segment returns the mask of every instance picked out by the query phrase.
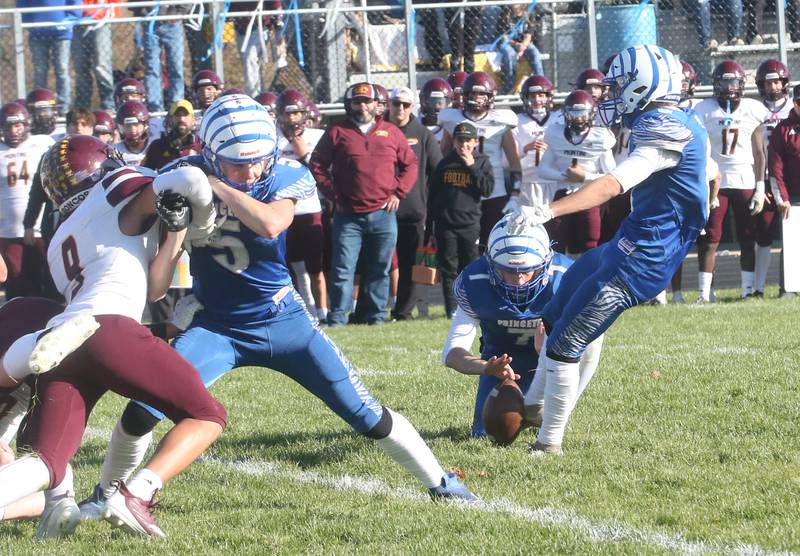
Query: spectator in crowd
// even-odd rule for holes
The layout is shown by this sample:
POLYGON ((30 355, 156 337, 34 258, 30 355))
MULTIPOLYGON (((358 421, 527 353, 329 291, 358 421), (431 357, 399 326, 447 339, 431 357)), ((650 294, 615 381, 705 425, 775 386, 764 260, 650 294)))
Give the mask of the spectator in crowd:
MULTIPOLYGON (((161 112, 165 110, 165 104, 168 106, 184 97, 184 29, 182 20, 151 20, 143 22, 145 76, 144 83, 147 94, 147 107, 152 112, 161 112), (164 86, 162 75, 162 50, 166 68, 167 87, 164 86)), ((171 16, 187 14, 191 8, 191 3, 170 5, 163 7, 156 5, 154 9, 137 7, 130 10, 137 16, 171 16)))
MULTIPOLYGON (((440 9, 417 10, 417 20, 421 25, 424 30, 424 40, 425 48, 430 56, 431 65, 436 69, 442 67, 445 53, 450 52, 449 40, 446 32, 445 19, 445 11, 440 9)), ((423 3, 430 3, 423 0, 413 0, 412 4, 423 3)), ((438 3, 443 0, 438 0, 438 3)))
POLYGON ((236 39, 244 75, 244 90, 247 95, 254 97, 262 91, 261 68, 261 61, 267 54, 266 48, 270 39, 283 24, 278 16, 262 16, 259 7, 268 10, 281 10, 281 0, 271 0, 264 2, 246 0, 242 1, 233 0, 231 4, 231 11, 252 13, 251 18, 241 17, 234 19, 236 39))
POLYGON ((491 162, 487 156, 475 150, 479 143, 477 128, 469 122, 463 122, 455 126, 453 134, 453 148, 438 164, 431 179, 430 192, 428 199, 428 233, 433 230, 438 248, 437 259, 443 289, 446 314, 450 319, 458 307, 453 292, 453 283, 458 274, 478 256, 477 240, 480 232, 481 210, 481 198, 489 195, 494 187, 494 176, 491 162))
POLYGON ((93 4, 119 3, 124 0, 83 0, 83 17, 91 19, 93 23, 75 26, 73 31, 72 54, 76 77, 76 107, 92 107, 93 85, 93 75, 97 85, 101 109, 110 110, 114 108, 113 94, 114 90, 112 59, 112 26, 107 22, 118 15, 118 8, 92 8, 93 4))
MULTIPOLYGON (((712 0, 691 0, 689 5, 693 15, 696 30, 702 47, 708 52, 714 50, 720 46, 717 40, 712 37, 711 14, 711 8, 712 0)), ((743 10, 742 5, 742 0, 719 0, 720 8, 724 12, 726 23, 727 39, 721 46, 740 46, 745 44, 741 37, 741 30, 743 10)))
POLYGON ((451 61, 450 68, 454 71, 462 70, 468 74, 474 72, 474 53, 477 42, 479 30, 481 26, 481 8, 477 7, 445 8, 445 17, 450 47, 451 61))
POLYGON ((502 85, 502 93, 507 94, 512 94, 518 79, 517 72, 517 65, 519 60, 524 57, 529 63, 533 74, 540 75, 544 73, 541 54, 533 40, 535 34, 539 36, 540 30, 532 12, 528 13, 526 4, 516 4, 511 6, 504 6, 497 28, 500 37, 497 47, 501 55, 502 85))
POLYGON ((80 17, 80 0, 16 0, 16 8, 37 8, 48 7, 52 10, 21 14, 23 23, 48 23, 57 22, 62 24, 57 26, 39 27, 30 28, 28 34, 34 72, 34 88, 48 88, 48 74, 51 61, 54 69, 60 111, 64 115, 69 109, 71 98, 71 80, 69 69, 70 42, 73 37, 72 22, 80 17))
POLYGON ((206 11, 210 6, 199 2, 193 5, 190 14, 190 18, 184 21, 185 31, 190 56, 191 74, 194 75, 203 70, 212 70, 212 59, 209 40, 213 35, 213 24, 206 11))
POLYGON ((403 197, 412 189, 418 170, 418 162, 402 132, 392 124, 375 117, 377 93, 371 83, 361 82, 352 86, 346 91, 344 103, 348 118, 330 127, 323 136, 312 154, 309 166, 322 193, 336 203, 332 237, 337 238, 332 249, 329 325, 345 325, 353 296, 353 277, 362 242, 365 250, 364 269, 360 285, 365 291, 363 303, 359 303, 359 320, 373 325, 385 321, 389 284, 389 269, 397 238, 397 222, 395 214, 403 197))
POLYGON ((758 45, 763 43, 764 39, 761 33, 763 28, 763 15, 765 4, 765 0, 743 0, 744 21, 746 42, 752 45, 758 45))
POLYGON ((424 237, 424 227, 427 213, 428 181, 442 157, 439 145, 434 135, 413 114, 415 96, 412 90, 406 87, 399 87, 391 91, 389 106, 389 121, 399 127, 418 160, 418 172, 415 183, 405 198, 401 200, 397 213, 398 231, 396 248, 398 261, 399 275, 396 304, 391 315, 397 320, 409 320, 417 298, 416 289, 411 279, 412 268, 415 263, 417 249, 422 246, 424 237))
POLYGON ((85 108, 74 108, 68 112, 66 116, 67 134, 92 135, 94 130, 95 118, 93 112, 85 108))
POLYGON ((196 123, 193 105, 187 99, 182 99, 172 104, 167 117, 167 129, 160 137, 153 140, 147 147, 141 166, 157 170, 165 166, 170 162, 180 157, 198 154, 202 151, 202 146, 198 137, 195 132, 196 123))
MULTIPOLYGON (((800 202, 800 159, 797 155, 800 148, 800 85, 796 85, 793 90, 793 108, 788 117, 779 123, 770 135, 768 150, 768 163, 772 194, 777 207, 784 219, 788 218, 791 210, 800 210, 796 207, 800 202)), ((787 292, 781 287, 781 297, 795 297, 795 293, 787 292)), ((780 282, 783 287, 783 275, 780 282)))

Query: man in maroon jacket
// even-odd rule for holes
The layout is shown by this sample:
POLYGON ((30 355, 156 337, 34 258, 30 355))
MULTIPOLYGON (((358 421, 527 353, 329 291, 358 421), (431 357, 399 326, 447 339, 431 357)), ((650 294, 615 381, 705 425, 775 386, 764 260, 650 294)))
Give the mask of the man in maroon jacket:
POLYGON ((159 138, 154 140, 147 148, 146 153, 141 165, 145 167, 157 170, 174 160, 180 157, 198 154, 202 151, 202 146, 198 137, 194 132, 196 121, 193 106, 188 100, 182 99, 173 104, 168 112, 167 121, 168 129, 163 132, 159 138))
MULTIPOLYGON (((775 127, 770 136, 768 147, 768 163, 771 191, 777 207, 784 219, 788 218, 792 205, 800 205, 800 85, 796 85, 793 91, 794 104, 790 114, 775 127)), ((781 297, 791 297, 796 294, 783 291, 783 276, 781 276, 781 297)), ((784 245, 792 239, 784 237, 784 245)))
POLYGON ((362 243, 364 250, 361 286, 364 290, 363 302, 359 302, 359 321, 377 325, 385 320, 389 289, 389 269, 397 238, 396 212, 400 202, 413 187, 418 173, 418 162, 403 133, 395 126, 375 116, 377 95, 374 87, 368 83, 357 83, 346 91, 344 103, 349 117, 344 122, 331 126, 322 137, 312 155, 309 166, 323 195, 335 202, 336 210, 333 222, 329 326, 346 324, 349 310, 352 304, 353 278, 362 243))

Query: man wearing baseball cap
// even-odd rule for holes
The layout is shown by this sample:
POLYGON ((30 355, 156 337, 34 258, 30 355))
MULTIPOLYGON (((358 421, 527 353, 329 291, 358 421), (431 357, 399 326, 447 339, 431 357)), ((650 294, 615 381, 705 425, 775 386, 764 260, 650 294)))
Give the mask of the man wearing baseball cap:
POLYGON ((184 98, 172 103, 167 116, 167 129, 148 146, 142 166, 157 170, 174 160, 181 157, 200 153, 202 149, 199 138, 194 132, 196 121, 192 103, 184 98))
POLYGON ((396 250, 398 262, 399 275, 396 304, 392 311, 393 318, 397 320, 408 320, 412 318, 411 312, 422 289, 414 286, 411 277, 417 249, 422 246, 424 237, 424 228, 427 211, 428 181, 442 157, 439 145, 431 131, 419 121, 413 112, 416 100, 416 94, 408 87, 397 87, 391 91, 388 112, 389 121, 399 127, 418 160, 418 172, 412 189, 401 201, 397 212, 398 234, 396 250))

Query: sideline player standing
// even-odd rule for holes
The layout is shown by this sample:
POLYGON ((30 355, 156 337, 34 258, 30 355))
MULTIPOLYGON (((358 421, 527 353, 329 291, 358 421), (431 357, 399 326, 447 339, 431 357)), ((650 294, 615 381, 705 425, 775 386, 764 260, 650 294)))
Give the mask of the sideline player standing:
POLYGON ((542 223, 556 217, 596 206, 632 188, 632 211, 612 240, 586 253, 565 274, 556 296, 544 309, 543 318, 548 335, 546 346, 546 375, 543 422, 533 452, 560 453, 566 423, 579 383, 579 360, 589 344, 603 333, 624 310, 652 299, 663 290, 704 226, 708 214, 709 190, 706 178, 707 132, 694 111, 678 109, 682 80, 680 63, 672 53, 657 46, 646 45, 624 50, 612 62, 606 81, 610 86, 609 99, 600 103, 600 116, 606 125, 624 124, 631 129, 630 156, 608 174, 593 181, 571 195, 547 205, 521 208, 516 217, 521 225, 542 223))
MULTIPOLYGON (((277 159, 276 128, 266 109, 248 96, 235 94, 221 97, 206 112, 200 133, 204 146, 203 156, 184 158, 176 164, 200 168, 209 175, 220 219, 216 232, 208 242, 193 246, 190 259, 194 293, 202 306, 187 330, 174 341, 174 348, 196 366, 207 387, 234 368, 250 366, 273 368, 301 384, 362 435, 375 440, 384 452, 428 487, 432 497, 477 500, 453 473, 446 474, 416 429, 402 415, 383 406, 371 396, 340 349, 321 331, 293 288, 285 260, 285 233, 293 219, 295 202, 315 194, 314 180, 307 168, 292 160, 277 159)), ((103 476, 92 497, 80 504, 87 519, 101 507, 112 481, 127 477, 143 454, 138 437, 148 434, 164 416, 159 412, 131 401, 121 417, 103 466, 103 476)))

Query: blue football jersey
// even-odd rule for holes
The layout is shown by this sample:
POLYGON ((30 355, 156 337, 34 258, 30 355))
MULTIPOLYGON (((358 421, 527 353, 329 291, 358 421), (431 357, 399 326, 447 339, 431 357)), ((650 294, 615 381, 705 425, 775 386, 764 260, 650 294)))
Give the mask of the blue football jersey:
POLYGON ((558 288, 562 277, 572 262, 568 257, 555 252, 549 268, 549 278, 546 286, 528 306, 521 307, 508 304, 489 281, 490 269, 487 259, 483 256, 469 264, 458 277, 454 285, 454 291, 458 304, 466 314, 479 321, 481 330, 480 345, 481 358, 486 359, 506 353, 513 358, 512 366, 518 373, 533 370, 537 367, 538 356, 534 348, 534 333, 540 322, 542 310, 558 288))
MULTIPOLYGON (((190 257, 190 270, 193 280, 193 291, 209 318, 217 322, 242 323, 264 320, 276 314, 285 303, 291 302, 293 295, 286 295, 292 283, 285 259, 285 231, 273 239, 260 236, 242 224, 225 204, 215 199, 218 216, 218 227, 208 242, 192 246, 190 257)), ((266 203, 288 198, 300 200, 316 194, 316 182, 306 167, 292 160, 278 159, 273 170, 273 179, 268 186, 258 190, 254 197, 266 203)), ((164 172, 180 164, 194 164, 210 174, 201 155, 184 158, 165 168, 164 172)))
POLYGON ((619 235, 636 244, 637 248, 644 248, 653 260, 662 261, 670 257, 674 251, 687 242, 695 240, 705 225, 709 211, 709 190, 706 178, 706 169, 708 136, 705 128, 696 113, 691 108, 679 109, 662 107, 644 113, 633 121, 629 145, 631 152, 639 145, 646 145, 669 148, 680 152, 681 158, 677 166, 654 173, 632 189, 631 212, 621 226, 619 235))

